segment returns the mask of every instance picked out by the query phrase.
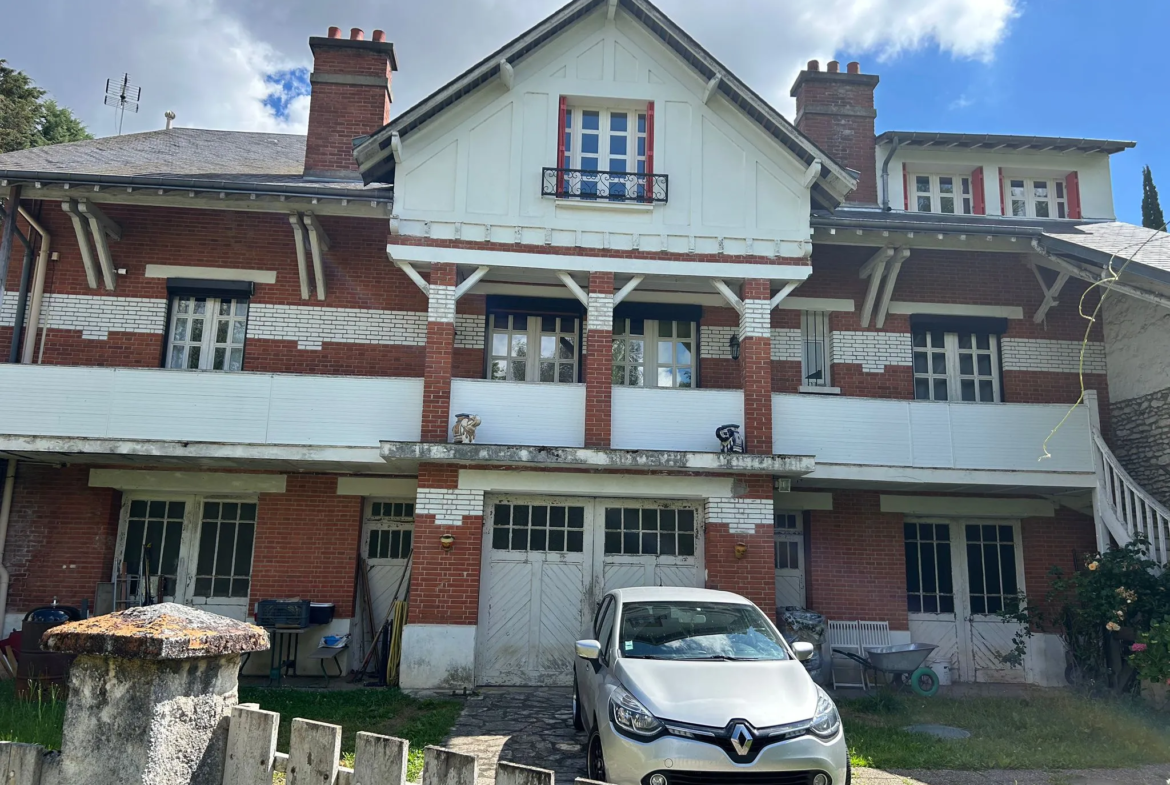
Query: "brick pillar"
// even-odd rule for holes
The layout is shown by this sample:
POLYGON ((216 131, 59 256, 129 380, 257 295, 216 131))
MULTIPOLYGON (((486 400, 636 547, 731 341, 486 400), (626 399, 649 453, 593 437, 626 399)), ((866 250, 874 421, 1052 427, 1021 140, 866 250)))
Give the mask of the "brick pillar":
POLYGON ((453 263, 436 263, 431 266, 427 330, 426 356, 424 378, 421 441, 447 443, 450 415, 450 400, 455 331, 455 299, 456 269, 453 263))
POLYGON ((474 686, 475 642, 478 621, 484 499, 483 491, 458 489, 458 466, 423 463, 419 468, 416 500, 408 620, 403 637, 401 686, 408 689, 454 689, 474 686), (442 547, 443 535, 454 537, 450 549, 442 547))
POLYGON ((743 291, 744 308, 740 322, 740 358, 744 395, 744 432, 747 453, 772 454, 771 346, 770 309, 770 283, 764 279, 749 279, 744 282, 743 291))
POLYGON ((611 445, 612 399, 612 342, 614 277, 612 272, 592 272, 590 276, 588 313, 587 352, 585 371, 586 393, 585 446, 608 449, 611 445))
POLYGON ((773 507, 771 478, 766 476, 740 477, 747 489, 744 497, 708 499, 705 506, 706 529, 705 556, 708 588, 729 591, 747 597, 771 618, 775 618, 775 576, 773 546, 773 507), (742 545, 746 549, 741 557, 736 556, 736 545, 742 545))

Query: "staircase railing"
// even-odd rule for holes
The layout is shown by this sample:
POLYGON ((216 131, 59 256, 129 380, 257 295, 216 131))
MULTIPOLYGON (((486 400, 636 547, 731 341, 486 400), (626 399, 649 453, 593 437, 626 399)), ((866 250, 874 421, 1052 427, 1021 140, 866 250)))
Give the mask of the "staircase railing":
POLYGON ((1170 565, 1170 510, 1152 497, 1125 471, 1098 431, 1094 428, 1093 435, 1094 458, 1097 471, 1097 488, 1095 507, 1099 521, 1103 523, 1118 545, 1123 546, 1138 537, 1143 537, 1149 544, 1148 557, 1165 567, 1170 565))

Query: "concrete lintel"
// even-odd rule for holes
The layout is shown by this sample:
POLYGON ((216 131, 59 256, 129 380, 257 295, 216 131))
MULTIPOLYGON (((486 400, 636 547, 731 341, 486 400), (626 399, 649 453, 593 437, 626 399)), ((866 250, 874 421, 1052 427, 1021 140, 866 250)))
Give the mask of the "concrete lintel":
POLYGON ((458 485, 460 489, 477 490, 494 493, 550 494, 629 498, 705 499, 710 498, 731 498, 737 495, 736 481, 730 477, 711 477, 617 474, 590 472, 566 472, 460 469, 458 485))
POLYGON ((686 472, 691 471, 734 474, 764 474, 791 477, 804 475, 813 471, 815 464, 813 456, 733 454, 681 451, 628 450, 500 445, 382 441, 381 456, 386 461, 433 461, 468 465, 481 464, 554 466, 563 468, 649 470, 686 472))
POLYGON ((415 498, 417 491, 418 478, 410 477, 339 477, 337 486, 336 495, 369 496, 415 498))
POLYGON ((208 493, 285 493, 286 475, 226 473, 195 471, 163 471, 116 469, 95 469, 90 469, 89 486, 114 488, 124 491, 144 490, 149 491, 208 493))
POLYGON ((888 495, 882 494, 879 499, 881 512, 920 515, 955 517, 1016 518, 1035 517, 1054 517, 1056 505, 1048 499, 971 497, 910 496, 888 495))
POLYGON ((776 509, 780 510, 801 511, 808 510, 829 511, 833 510, 833 492, 793 491, 789 492, 777 492, 774 496, 774 504, 776 509))

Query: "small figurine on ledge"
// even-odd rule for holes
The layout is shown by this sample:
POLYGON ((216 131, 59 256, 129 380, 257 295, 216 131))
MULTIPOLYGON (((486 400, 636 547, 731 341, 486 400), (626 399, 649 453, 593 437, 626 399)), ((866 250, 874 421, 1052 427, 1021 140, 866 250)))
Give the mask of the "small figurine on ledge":
POLYGON ((721 453, 745 453, 745 444, 743 436, 740 431, 740 425, 736 424, 726 424, 717 428, 715 433, 721 444, 721 453))
POLYGON ((481 423, 480 418, 472 414, 464 413, 455 414, 455 422, 452 431, 454 443, 472 444, 475 440, 475 434, 476 430, 481 423))

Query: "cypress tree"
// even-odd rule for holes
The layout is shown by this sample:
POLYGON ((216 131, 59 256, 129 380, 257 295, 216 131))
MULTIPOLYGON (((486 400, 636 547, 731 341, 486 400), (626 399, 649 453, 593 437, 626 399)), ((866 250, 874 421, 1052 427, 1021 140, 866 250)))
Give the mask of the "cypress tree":
POLYGON ((1152 177, 1150 166, 1145 166, 1143 170, 1142 226, 1146 228, 1166 231, 1166 222, 1159 201, 1157 190, 1152 177))

